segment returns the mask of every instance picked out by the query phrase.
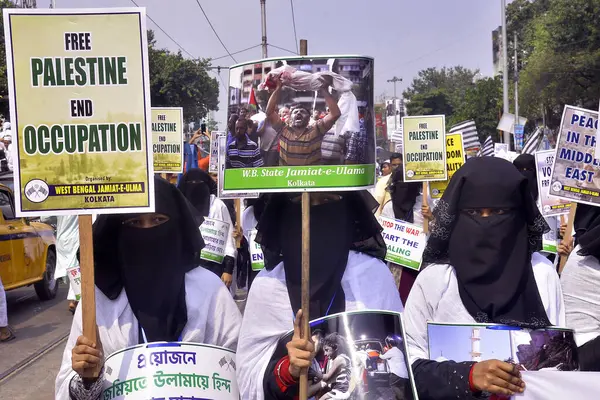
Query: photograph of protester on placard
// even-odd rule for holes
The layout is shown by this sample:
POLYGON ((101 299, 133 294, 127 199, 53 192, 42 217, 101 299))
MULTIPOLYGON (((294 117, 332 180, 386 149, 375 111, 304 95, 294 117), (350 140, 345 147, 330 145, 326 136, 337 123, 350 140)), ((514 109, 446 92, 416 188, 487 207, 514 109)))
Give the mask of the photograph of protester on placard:
POLYGON ((568 371, 578 370, 577 347, 574 338, 573 331, 559 328, 540 330, 533 330, 497 325, 476 324, 470 325, 437 324, 429 322, 428 327, 429 355, 430 359, 439 361, 452 360, 457 362, 482 361, 495 359, 515 364, 522 370, 527 371, 549 370, 568 371))
MULTIPOLYGON (((340 399, 365 400, 369 399, 388 400, 417 400, 411 373, 409 367, 400 314, 390 312, 366 311, 342 313, 330 316, 311 322, 311 338, 315 346, 316 356, 309 371, 309 397, 317 400, 340 399)), ((293 331, 280 340, 278 347, 272 359, 278 359, 287 353, 285 345, 292 339, 293 331)))
POLYGON ((260 190, 265 191, 332 188, 338 189, 368 187, 374 185, 375 167, 375 126, 373 106, 373 59, 364 57, 313 57, 305 58, 270 59, 231 67, 229 83, 231 93, 228 113, 229 126, 224 191, 260 190))

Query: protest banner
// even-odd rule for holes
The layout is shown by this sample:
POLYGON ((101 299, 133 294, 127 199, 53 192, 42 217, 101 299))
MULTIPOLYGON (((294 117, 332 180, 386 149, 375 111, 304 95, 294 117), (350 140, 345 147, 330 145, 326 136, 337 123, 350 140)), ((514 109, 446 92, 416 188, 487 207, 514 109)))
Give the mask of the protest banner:
MULTIPOLYGON (((362 400, 372 399, 387 400, 397 399, 408 400, 418 400, 409 352, 403 314, 390 311, 378 311, 370 310, 346 312, 326 316, 309 322, 315 346, 331 346, 333 350, 329 356, 330 364, 315 363, 310 367, 311 385, 327 386, 323 376, 327 371, 331 371, 332 360, 337 359, 346 360, 345 368, 348 372, 349 385, 336 389, 334 398, 362 400)), ((286 354, 286 346, 292 339, 294 331, 290 331, 278 340, 271 362, 281 359, 280 354, 286 354)), ((257 370, 264 370, 265 366, 258 364, 257 370)), ((318 355, 318 362, 324 356, 318 355)), ((341 372, 342 376, 346 376, 346 372, 341 372)), ((334 374, 332 380, 336 379, 334 374)))
POLYGON ((433 116, 411 116, 402 118, 403 138, 404 181, 409 182, 440 181, 447 181, 446 159, 445 120, 445 116, 441 115, 433 116))
MULTIPOLYGON (((352 190, 371 187, 375 184, 375 135, 373 91, 373 59, 366 57, 319 56, 307 58, 298 57, 269 59, 236 65, 230 68, 229 88, 239 88, 241 95, 229 100, 229 114, 247 110, 253 81, 247 81, 247 72, 259 70, 262 82, 256 89, 258 99, 265 98, 266 121, 261 128, 280 130, 281 134, 271 143, 264 142, 258 143, 252 139, 253 134, 236 138, 228 145, 223 187, 226 193, 263 192, 281 192, 337 190, 352 190), (275 90, 278 82, 282 83, 280 89, 275 90)), ((247 112, 254 112, 251 107, 247 112)))
POLYGON ((209 345, 193 343, 169 343, 159 342, 130 347, 113 353, 105 360, 104 371, 103 400, 191 399, 239 400, 239 391, 235 375, 236 373, 235 352, 224 348, 209 345))
POLYGON ((433 199, 437 199, 441 198, 449 182, 453 175, 466 161, 465 152, 463 146, 463 138, 461 133, 446 134, 446 158, 448 179, 445 181, 435 181, 430 183, 431 196, 433 199))
POLYGON ((207 172, 214 173, 219 173, 219 143, 218 138, 221 136, 226 136, 226 132, 213 131, 211 134, 210 148, 209 163, 209 171, 207 172))
POLYGON ((12 127, 14 134, 14 158, 15 202, 17 216, 57 215, 152 212, 154 208, 149 85, 145 10, 137 8, 123 9, 92 9, 78 10, 4 9, 7 70, 12 127))
POLYGON ((154 173, 183 173, 184 146, 183 123, 183 108, 177 107, 152 107, 152 128, 154 173))
POLYGON ((205 242, 205 246, 201 251, 201 259, 218 263, 222 263, 225 255, 225 250, 227 238, 229 234, 230 224, 214 219, 205 217, 204 221, 200 227, 200 231, 205 242))
POLYGON ((427 240, 427 236, 424 231, 423 228, 403 221, 382 217, 378 217, 379 222, 383 229, 382 235, 387 247, 386 261, 392 262, 399 265, 418 271, 421 267, 423 252, 425 248, 427 240))
POLYGON ((567 201, 583 203, 597 206, 600 205, 600 160, 595 156, 596 140, 596 133, 598 126, 598 112, 566 105, 564 109, 557 140, 554 163, 552 171, 549 195, 558 197, 567 201))
POLYGON ((251 260, 251 267, 253 271, 261 271, 264 267, 264 256, 261 245, 255 241, 256 236, 257 234, 257 230, 253 230, 249 232, 249 244, 251 260))
POLYGON ((559 228, 558 223, 558 217, 547 217, 546 220, 550 227, 550 231, 544 234, 542 240, 542 251, 549 253, 557 254, 559 228))
POLYGON ((508 152, 510 151, 509 146, 507 143, 494 143, 494 157, 504 158, 502 159, 508 160, 508 152))
POLYGON ((542 215, 545 217, 561 215, 569 213, 572 203, 560 198, 550 196, 549 192, 551 184, 551 174, 554 163, 555 151, 553 150, 548 150, 546 151, 539 151, 535 153, 536 166, 537 170, 537 182, 542 215))
POLYGON ((81 297, 81 271, 79 266, 76 267, 68 268, 67 273, 72 290, 76 301, 80 301, 81 297))
POLYGON ((225 168, 226 158, 226 143, 227 139, 225 135, 221 135, 217 137, 218 149, 218 198, 223 199, 230 199, 253 198, 258 198, 259 194, 258 193, 236 192, 233 193, 229 192, 225 192, 223 188, 225 168))

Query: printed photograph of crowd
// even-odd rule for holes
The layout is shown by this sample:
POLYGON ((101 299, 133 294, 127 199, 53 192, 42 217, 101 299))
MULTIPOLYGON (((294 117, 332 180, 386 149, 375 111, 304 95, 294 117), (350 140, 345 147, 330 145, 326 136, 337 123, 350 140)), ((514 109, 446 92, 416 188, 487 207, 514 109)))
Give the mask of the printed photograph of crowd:
MULTIPOLYGON (((399 314, 392 313, 363 312, 359 313, 342 313, 311 323, 311 337, 315 346, 316 356, 309 371, 309 397, 316 400, 339 399, 362 400, 411 400, 415 398, 412 388, 399 314)), ((291 338, 292 332, 281 340, 274 357, 281 351, 285 350, 285 345, 291 338)))
POLYGON ((369 58, 317 58, 307 59, 278 59, 243 65, 230 69, 226 168, 251 168, 256 167, 372 164, 375 160, 375 133, 373 103, 373 60, 369 58))

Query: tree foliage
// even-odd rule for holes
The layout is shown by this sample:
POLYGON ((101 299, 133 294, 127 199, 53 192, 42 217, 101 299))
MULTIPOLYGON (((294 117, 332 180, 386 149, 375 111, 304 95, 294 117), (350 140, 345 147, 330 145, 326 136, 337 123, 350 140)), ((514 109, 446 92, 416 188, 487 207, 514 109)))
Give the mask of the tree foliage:
POLYGON ((483 142, 487 136, 492 136, 496 135, 498 122, 502 111, 502 82, 500 78, 487 78, 478 80, 472 87, 468 88, 463 99, 458 107, 451 117, 447 120, 447 124, 451 126, 466 120, 474 120, 476 124, 480 140, 483 142))
POLYGON ((207 116, 209 110, 218 110, 218 100, 219 88, 216 79, 208 77, 207 68, 210 64, 210 60, 196 60, 184 58, 180 52, 174 53, 167 50, 157 48, 153 32, 148 30, 151 97, 152 106, 161 107, 183 107, 184 117, 185 122, 198 121, 207 116))

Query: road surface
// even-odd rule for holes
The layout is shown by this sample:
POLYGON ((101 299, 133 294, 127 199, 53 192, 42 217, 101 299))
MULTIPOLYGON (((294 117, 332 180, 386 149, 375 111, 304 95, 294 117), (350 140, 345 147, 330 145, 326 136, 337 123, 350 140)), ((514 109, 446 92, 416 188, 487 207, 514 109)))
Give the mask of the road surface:
POLYGON ((40 400, 54 400, 54 380, 58 371, 67 336, 70 330, 72 315, 68 312, 66 299, 67 291, 66 285, 62 284, 57 296, 54 300, 43 302, 38 299, 33 288, 29 287, 14 290, 6 293, 8 306, 9 323, 15 330, 17 339, 7 343, 0 343, 0 399, 25 400, 33 399, 40 400))

